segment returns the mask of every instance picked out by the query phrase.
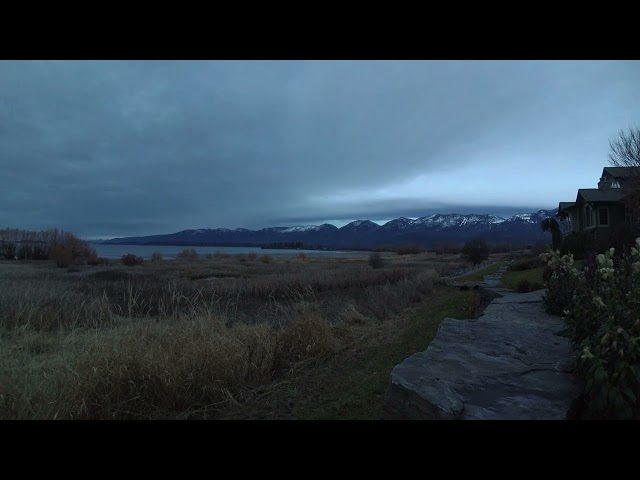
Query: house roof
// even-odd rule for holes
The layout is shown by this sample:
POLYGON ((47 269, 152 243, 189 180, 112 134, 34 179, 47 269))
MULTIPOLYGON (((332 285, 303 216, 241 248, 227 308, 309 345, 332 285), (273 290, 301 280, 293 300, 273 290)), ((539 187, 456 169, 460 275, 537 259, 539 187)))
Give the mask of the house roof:
POLYGON ((629 178, 635 176, 640 176, 640 167, 603 167, 603 175, 605 172, 615 178, 622 178, 620 179, 629 178))
POLYGON ((558 211, 568 209, 574 206, 575 206, 575 202, 560 202, 559 204, 558 211))
POLYGON ((579 189, 577 194, 576 203, 578 203, 581 199, 585 202, 616 202, 620 201, 624 197, 623 192, 620 190, 622 189, 614 188, 603 190, 597 189, 579 189))

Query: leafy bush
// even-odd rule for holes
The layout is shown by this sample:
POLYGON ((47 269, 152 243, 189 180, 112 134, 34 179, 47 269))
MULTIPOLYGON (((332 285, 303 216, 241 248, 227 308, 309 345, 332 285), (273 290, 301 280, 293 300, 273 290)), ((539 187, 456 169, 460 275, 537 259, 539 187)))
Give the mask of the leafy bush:
POLYGON ((416 245, 404 245, 406 246, 402 246, 397 249, 397 254, 399 255, 416 254, 422 253, 423 249, 416 245))
POLYGON ((178 259, 179 258, 186 259, 197 259, 198 255, 197 251, 193 248, 186 248, 188 249, 184 249, 177 254, 178 259))
POLYGON ((142 264, 144 260, 141 256, 137 256, 133 254, 128 254, 121 257, 121 261, 124 265, 129 266, 133 266, 142 264))
POLYGON ((372 252, 369 256, 369 263, 371 267, 375 269, 382 268, 384 265, 384 261, 380 253, 378 252, 372 252))
POLYGON ((577 260, 584 259, 589 251, 593 249, 594 243, 593 238, 588 232, 570 232, 563 240, 560 247, 560 254, 565 255, 572 254, 573 258, 577 260))
POLYGON ((59 268, 63 268, 69 266, 73 260, 73 256, 71 250, 61 245, 57 245, 50 250, 49 255, 49 259, 53 260, 59 268))
POLYGON ((557 252, 542 255, 552 271, 544 298, 545 307, 549 313, 561 313, 565 322, 565 331, 573 345, 583 351, 576 368, 585 380, 585 414, 590 418, 640 418, 640 296, 640 238, 637 238, 635 247, 628 253, 616 256, 614 248, 587 261, 584 270, 575 269, 572 254, 562 256, 557 252))
POLYGON ((159 252, 153 252, 151 256, 151 261, 154 262, 161 262, 163 259, 163 255, 159 252))
POLYGON ((466 242, 462 249, 462 254, 466 259, 474 264, 478 264, 485 260, 489 258, 489 248, 487 244, 484 240, 480 239, 473 239, 466 242))

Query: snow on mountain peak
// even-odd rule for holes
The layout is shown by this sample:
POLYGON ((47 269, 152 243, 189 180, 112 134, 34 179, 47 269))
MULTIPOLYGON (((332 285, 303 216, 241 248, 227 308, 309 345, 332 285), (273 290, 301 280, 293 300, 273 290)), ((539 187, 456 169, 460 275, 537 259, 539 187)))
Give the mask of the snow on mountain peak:
POLYGON ((312 225, 308 226, 296 226, 288 227, 282 231, 286 233, 297 232, 310 231, 314 230, 318 230, 318 226, 312 225))

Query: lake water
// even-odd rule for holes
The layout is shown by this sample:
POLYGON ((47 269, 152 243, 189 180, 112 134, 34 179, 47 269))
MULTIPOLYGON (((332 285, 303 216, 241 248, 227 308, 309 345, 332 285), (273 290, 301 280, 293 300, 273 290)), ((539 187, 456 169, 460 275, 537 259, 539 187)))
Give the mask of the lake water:
POLYGON ((211 247, 205 246, 172 246, 150 245, 105 245, 92 243, 92 247, 96 250, 98 256, 113 259, 118 259, 127 254, 134 254, 149 260, 153 252, 160 252, 164 258, 169 259, 175 258, 179 252, 187 248, 194 248, 199 255, 203 255, 219 253, 228 254, 242 254, 255 253, 258 255, 297 255, 300 253, 304 253, 309 256, 342 255, 365 255, 370 252, 329 251, 313 250, 273 249, 262 249, 259 247, 227 247, 215 246, 211 247))

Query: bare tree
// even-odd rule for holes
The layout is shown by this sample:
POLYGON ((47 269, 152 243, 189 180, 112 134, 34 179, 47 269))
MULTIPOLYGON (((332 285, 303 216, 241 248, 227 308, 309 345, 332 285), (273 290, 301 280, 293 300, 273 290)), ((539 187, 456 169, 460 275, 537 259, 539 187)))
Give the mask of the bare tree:
POLYGON ((610 146, 609 160, 611 165, 615 167, 633 167, 630 171, 630 176, 626 178, 623 186, 626 191, 624 200, 627 211, 628 218, 631 220, 630 225, 635 233, 640 233, 640 128, 629 126, 628 131, 620 130, 617 137, 609 142, 610 146))
POLYGON ((620 130, 617 138, 609 142, 610 146, 609 160, 612 165, 618 167, 640 167, 640 129, 636 127, 629 127, 628 132, 620 130))

